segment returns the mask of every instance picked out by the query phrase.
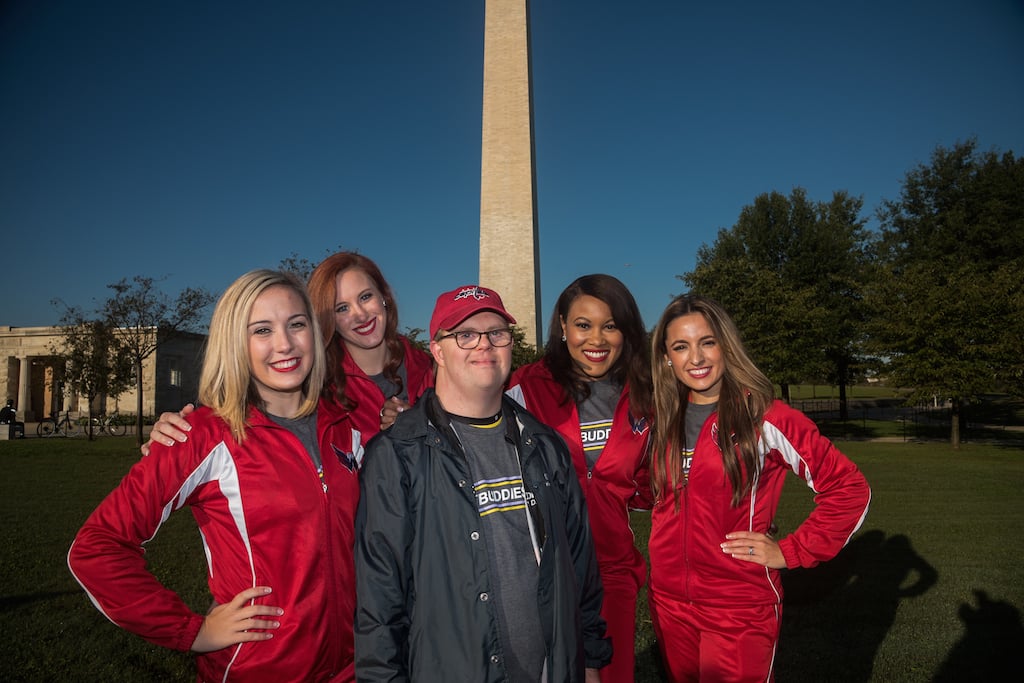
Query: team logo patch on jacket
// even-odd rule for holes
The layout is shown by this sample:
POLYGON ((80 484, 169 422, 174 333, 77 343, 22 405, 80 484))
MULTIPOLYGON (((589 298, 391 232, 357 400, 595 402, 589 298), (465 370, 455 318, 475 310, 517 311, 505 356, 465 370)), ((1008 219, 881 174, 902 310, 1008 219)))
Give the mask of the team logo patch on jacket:
POLYGON ((633 434, 639 435, 645 433, 648 429, 649 425, 646 417, 636 418, 629 412, 628 417, 633 434))
POLYGON ((357 471, 361 466, 364 454, 364 450, 360 442, 360 433, 353 429, 353 451, 350 453, 331 443, 331 447, 339 461, 345 468, 351 472, 357 471))

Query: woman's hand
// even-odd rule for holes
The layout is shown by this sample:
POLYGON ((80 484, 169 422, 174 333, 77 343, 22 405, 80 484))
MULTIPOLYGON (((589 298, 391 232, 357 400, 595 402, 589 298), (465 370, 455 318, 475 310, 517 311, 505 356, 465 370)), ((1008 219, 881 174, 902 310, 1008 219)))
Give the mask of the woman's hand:
POLYGON ((393 424, 399 413, 403 412, 411 407, 409 403, 401 400, 396 395, 386 400, 380 412, 381 423, 380 427, 382 431, 388 428, 393 424))
POLYGON ((786 567, 785 559, 777 542, 769 535, 753 532, 732 532, 726 535, 726 542, 721 544, 722 551, 730 555, 735 559, 747 562, 751 562, 775 569, 781 569, 786 567))
POLYGON ((190 403, 183 407, 179 413, 167 412, 162 413, 159 419, 153 426, 149 440, 141 447, 142 455, 148 456, 151 444, 158 442, 167 446, 173 446, 177 442, 187 442, 187 432, 191 430, 191 425, 183 418, 195 410, 195 406, 190 403))
POLYGON ((262 641, 271 639, 274 635, 264 630, 279 628, 281 622, 260 618, 266 616, 283 616, 283 610, 275 606, 260 604, 249 604, 254 599, 259 598, 271 593, 271 587, 259 586, 242 591, 226 604, 213 606, 208 613, 190 649, 195 652, 210 652, 243 642, 262 641))

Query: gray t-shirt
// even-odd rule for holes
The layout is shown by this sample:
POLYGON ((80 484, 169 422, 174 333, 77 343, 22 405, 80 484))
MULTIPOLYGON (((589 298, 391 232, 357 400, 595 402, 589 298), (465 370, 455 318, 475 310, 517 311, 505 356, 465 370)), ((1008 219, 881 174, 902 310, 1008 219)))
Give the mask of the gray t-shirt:
POLYGON ((400 392, 397 384, 386 378, 383 373, 368 376, 378 387, 382 392, 386 400, 387 399, 397 395, 402 401, 408 402, 408 383, 406 369, 404 362, 398 366, 397 372, 402 382, 402 387, 400 392))
POLYGON ((486 544, 492 581, 491 600, 499 620, 499 634, 506 657, 505 666, 511 682, 534 683, 541 680, 545 655, 545 645, 537 601, 538 577, 538 556, 531 537, 527 507, 532 496, 525 488, 516 447, 506 436, 506 423, 500 414, 487 421, 472 420, 449 414, 452 427, 461 442, 466 455, 474 485, 483 536, 486 544))
POLYGON ((622 392, 622 386, 609 379, 593 381, 589 385, 591 395, 577 405, 580 422, 581 437, 588 470, 593 470, 607 442, 612 426, 614 414, 622 392))
POLYGON ((294 419, 282 417, 266 413, 269 418, 277 424, 287 429, 297 436, 309 455, 316 469, 323 487, 327 491, 323 473, 322 462, 317 436, 317 415, 315 410, 311 415, 294 419))
POLYGON ((685 430, 686 442, 683 446, 682 453, 682 472, 684 481, 688 479, 688 475, 691 468, 695 447, 704 424, 717 407, 717 402, 709 404, 697 404, 692 402, 687 404, 685 415, 685 430))

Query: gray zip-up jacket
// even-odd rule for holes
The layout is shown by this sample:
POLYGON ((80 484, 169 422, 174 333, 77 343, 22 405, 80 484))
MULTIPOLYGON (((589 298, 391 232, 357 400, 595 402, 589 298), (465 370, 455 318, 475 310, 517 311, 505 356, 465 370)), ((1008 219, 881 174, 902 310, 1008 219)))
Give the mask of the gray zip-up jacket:
MULTIPOLYGON (((482 683, 507 681, 495 610, 489 599, 492 591, 487 552, 468 466, 433 390, 428 390, 413 408, 400 414, 395 424, 368 443, 361 473, 361 496, 357 514, 355 556, 357 595, 355 634, 356 677, 358 681, 470 681, 482 683)), ((538 501, 534 522, 541 523, 543 543, 537 594, 536 598, 546 642, 550 683, 584 682, 585 667, 600 668, 611 660, 611 648, 600 613, 602 592, 585 503, 567 448, 559 436, 510 399, 503 397, 504 417, 520 447, 524 483, 538 501)))

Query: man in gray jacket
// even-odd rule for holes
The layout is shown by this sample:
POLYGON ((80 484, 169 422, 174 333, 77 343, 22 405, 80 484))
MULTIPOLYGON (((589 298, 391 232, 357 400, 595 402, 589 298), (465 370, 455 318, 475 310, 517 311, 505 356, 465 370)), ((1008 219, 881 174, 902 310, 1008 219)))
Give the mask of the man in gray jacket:
POLYGON ((602 592, 584 501, 567 449, 559 436, 502 393, 511 367, 512 318, 495 291, 470 284, 439 296, 430 324, 431 350, 436 366, 435 386, 368 445, 361 472, 361 498, 357 515, 355 555, 357 594, 355 634, 356 679, 362 681, 582 682, 599 680, 597 670, 611 659, 611 648, 600 613, 602 592))

